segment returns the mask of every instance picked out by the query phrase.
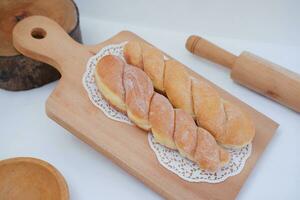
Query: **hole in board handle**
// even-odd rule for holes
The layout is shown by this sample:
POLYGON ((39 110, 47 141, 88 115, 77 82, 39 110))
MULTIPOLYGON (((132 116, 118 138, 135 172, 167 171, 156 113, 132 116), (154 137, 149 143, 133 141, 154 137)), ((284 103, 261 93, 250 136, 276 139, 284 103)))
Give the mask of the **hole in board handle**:
POLYGON ((31 32, 31 36, 36 39, 41 39, 45 38, 46 34, 47 34, 45 30, 42 28, 34 28, 31 32))

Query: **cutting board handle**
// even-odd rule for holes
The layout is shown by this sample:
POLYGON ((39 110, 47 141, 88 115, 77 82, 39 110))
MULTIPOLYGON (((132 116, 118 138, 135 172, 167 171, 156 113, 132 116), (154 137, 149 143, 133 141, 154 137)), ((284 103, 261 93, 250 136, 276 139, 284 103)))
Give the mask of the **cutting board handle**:
POLYGON ((187 39, 186 44, 186 49, 190 51, 192 53, 207 59, 215 63, 217 63, 226 67, 230 69, 232 69, 237 57, 231 53, 208 41, 201 37, 194 35, 192 35, 187 39))
POLYGON ((81 55, 90 54, 83 46, 72 39, 65 31, 62 27, 53 20, 43 16, 33 16, 25 18, 21 21, 14 27, 13 34, 13 43, 16 49, 24 55, 45 63, 49 64, 59 70, 62 75, 64 70, 61 66, 71 66, 65 63, 69 62, 75 62, 76 59, 71 59, 81 55))

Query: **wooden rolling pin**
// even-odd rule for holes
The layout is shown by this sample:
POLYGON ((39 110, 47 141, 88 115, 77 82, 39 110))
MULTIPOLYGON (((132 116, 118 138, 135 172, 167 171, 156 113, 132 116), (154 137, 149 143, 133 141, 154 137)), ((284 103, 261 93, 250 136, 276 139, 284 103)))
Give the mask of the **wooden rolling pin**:
POLYGON ((229 52, 198 36, 190 36, 186 42, 186 47, 190 52, 231 69, 231 78, 235 81, 284 105, 300 113, 300 75, 268 61, 253 54, 245 51, 238 56, 236 56, 229 52))

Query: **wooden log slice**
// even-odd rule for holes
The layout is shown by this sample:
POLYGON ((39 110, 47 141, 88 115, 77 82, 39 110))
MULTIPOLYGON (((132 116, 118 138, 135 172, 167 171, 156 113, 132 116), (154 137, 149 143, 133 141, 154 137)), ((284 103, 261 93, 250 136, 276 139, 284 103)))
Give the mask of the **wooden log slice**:
POLYGON ((56 80, 60 78, 60 73, 54 68, 46 64, 21 55, 13 46, 12 41, 12 31, 16 23, 26 17, 33 15, 42 15, 53 19, 61 25, 72 38, 79 42, 82 41, 79 23, 79 13, 76 4, 71 0, 0 0, 0 88, 13 91, 24 90, 35 88, 56 80))

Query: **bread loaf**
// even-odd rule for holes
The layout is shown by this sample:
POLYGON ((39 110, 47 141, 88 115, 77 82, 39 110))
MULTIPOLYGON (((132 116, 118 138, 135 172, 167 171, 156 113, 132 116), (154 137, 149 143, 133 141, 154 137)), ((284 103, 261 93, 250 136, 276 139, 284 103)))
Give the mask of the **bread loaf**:
POLYGON ((180 108, 184 110, 196 119, 198 125, 211 133, 218 143, 226 147, 235 148, 240 148, 250 143, 253 139, 255 135, 255 128, 253 123, 249 117, 239 108, 235 105, 221 98, 217 91, 204 81, 196 79, 190 75, 184 66, 180 63, 171 59, 165 61, 163 53, 148 44, 138 41, 129 41, 124 48, 124 56, 127 63, 140 68, 148 75, 153 83, 156 90, 166 95, 171 103, 176 108, 180 108))
POLYGON ((177 149, 184 156, 195 162, 203 169, 211 171, 215 171, 225 164, 229 162, 230 156, 228 152, 220 147, 212 135, 207 131, 197 126, 191 115, 182 109, 173 109, 172 105, 166 97, 154 91, 153 85, 150 79, 144 71, 137 67, 128 65, 117 56, 109 55, 102 58, 98 63, 95 72, 96 83, 101 93, 109 103, 119 110, 127 114, 128 116, 137 126, 146 131, 151 130, 156 141, 172 149, 177 149))

